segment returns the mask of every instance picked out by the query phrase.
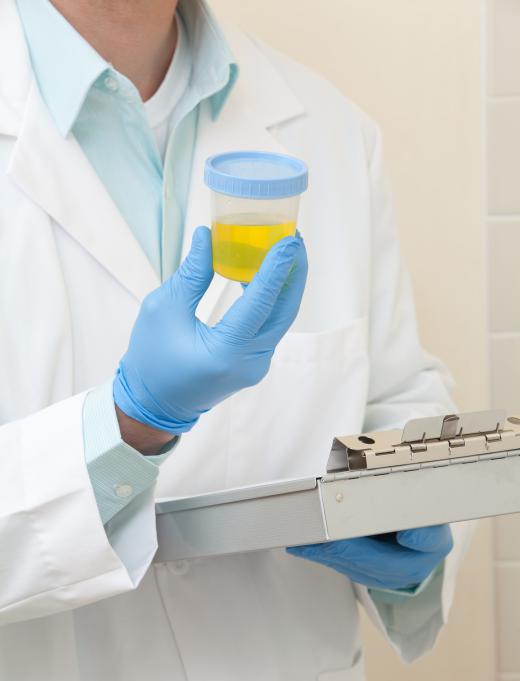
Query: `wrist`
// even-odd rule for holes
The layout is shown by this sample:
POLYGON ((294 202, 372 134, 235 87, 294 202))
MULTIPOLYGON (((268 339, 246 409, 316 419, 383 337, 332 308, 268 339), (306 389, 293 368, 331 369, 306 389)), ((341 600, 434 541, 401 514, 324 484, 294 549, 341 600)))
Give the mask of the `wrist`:
POLYGON ((127 418, 139 425, 139 433, 143 432, 141 426, 145 426, 150 429, 150 433, 158 432, 170 434, 170 439, 190 430, 198 420, 198 416, 184 413, 185 420, 173 417, 158 408, 157 401, 153 401, 152 406, 153 412, 148 408, 149 394, 146 389, 137 390, 136 396, 127 381, 124 368, 121 361, 113 383, 113 397, 114 403, 127 418))
POLYGON ((168 432, 155 428, 147 424, 142 423, 124 413, 116 404, 115 408, 122 440, 145 456, 151 456, 159 454, 166 445, 173 442, 177 437, 168 432))

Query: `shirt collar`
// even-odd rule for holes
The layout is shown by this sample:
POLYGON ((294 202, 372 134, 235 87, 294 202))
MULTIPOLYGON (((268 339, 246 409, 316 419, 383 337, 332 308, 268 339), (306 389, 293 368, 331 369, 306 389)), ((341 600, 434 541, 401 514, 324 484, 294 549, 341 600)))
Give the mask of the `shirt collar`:
POLYGON ((217 118, 238 76, 239 71, 238 66, 223 34, 214 16, 205 0, 180 0, 178 10, 181 14, 185 23, 192 56, 193 65, 190 83, 193 95, 199 102, 209 97, 213 119, 217 118))
POLYGON ((109 65, 82 37, 65 19, 48 0, 17 0, 18 9, 26 36, 35 77, 43 99, 63 137, 69 132, 77 117, 92 85, 102 73, 108 69, 109 65))
MULTIPOLYGON (((73 126, 93 85, 102 74, 112 68, 54 7, 48 0, 17 0, 18 9, 28 45, 34 74, 43 99, 62 135, 66 136, 73 126)), ((190 91, 194 105, 206 98, 210 99, 211 111, 214 118, 218 116, 238 76, 238 67, 217 22, 207 6, 205 0, 180 0, 178 10, 182 15, 186 28, 193 66, 190 81, 190 91)))

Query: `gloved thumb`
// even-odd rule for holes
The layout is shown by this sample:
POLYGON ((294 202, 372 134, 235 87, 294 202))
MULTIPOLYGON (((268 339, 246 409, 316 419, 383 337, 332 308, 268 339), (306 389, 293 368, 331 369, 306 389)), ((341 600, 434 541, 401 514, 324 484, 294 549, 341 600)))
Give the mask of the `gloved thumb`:
POLYGON ((448 524, 398 531, 396 535, 397 542, 403 547, 418 551, 425 553, 441 553, 446 556, 453 547, 453 540, 451 530, 448 524))
POLYGON ((190 250, 188 254, 173 277, 173 283, 176 299, 183 299, 189 310, 194 313, 199 302, 211 283, 214 273, 212 263, 212 247, 210 230, 204 226, 198 226, 194 232, 190 250))

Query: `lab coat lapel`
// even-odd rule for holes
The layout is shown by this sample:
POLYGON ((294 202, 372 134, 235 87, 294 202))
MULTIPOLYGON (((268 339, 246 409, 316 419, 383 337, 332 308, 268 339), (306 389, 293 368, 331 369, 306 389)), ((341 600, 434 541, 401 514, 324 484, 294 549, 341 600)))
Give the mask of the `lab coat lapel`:
MULTIPOLYGON (((259 49, 247 38, 231 28, 227 28, 226 37, 240 67, 240 76, 217 120, 212 119, 209 102, 205 101, 200 109, 197 138, 193 160, 189 199, 186 214, 182 258, 189 252, 193 231, 199 225, 211 225, 211 192, 204 184, 203 178, 205 160, 213 154, 240 149, 269 151, 288 154, 287 149, 276 140, 269 129, 278 124, 304 113, 304 109, 259 49), (264 91, 264 87, 269 90, 270 97, 264 91)), ((198 307, 197 314, 204 321, 208 323, 217 321, 212 315, 220 299, 234 283, 215 273, 213 282, 198 307)))
POLYGON ((59 134, 34 82, 30 88, 21 129, 9 164, 8 173, 20 188, 110 272, 125 287, 140 301, 151 290, 159 285, 159 280, 144 252, 75 139, 70 135, 64 138, 59 134))

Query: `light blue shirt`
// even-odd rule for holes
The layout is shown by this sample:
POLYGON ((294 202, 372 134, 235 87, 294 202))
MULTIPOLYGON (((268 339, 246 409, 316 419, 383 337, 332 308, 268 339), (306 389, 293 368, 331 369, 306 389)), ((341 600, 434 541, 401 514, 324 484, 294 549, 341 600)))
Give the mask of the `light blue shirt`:
MULTIPOLYGON (((36 79, 42 97, 62 135, 74 135, 146 254, 162 281, 168 278, 179 264, 199 104, 209 98, 212 117, 217 118, 238 75, 238 69, 221 31, 206 6, 196 0, 180 0, 177 15, 187 41, 191 71, 186 89, 175 108, 175 124, 167 144, 164 166, 139 93, 133 83, 101 57, 47 0, 17 0, 36 79)), ((159 465, 170 452, 154 457, 146 457, 122 441, 113 402, 112 379, 87 395, 83 412, 85 453, 89 473, 102 520, 104 525, 156 480, 159 465)))

